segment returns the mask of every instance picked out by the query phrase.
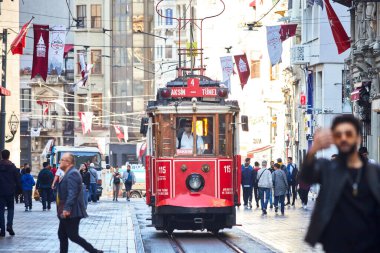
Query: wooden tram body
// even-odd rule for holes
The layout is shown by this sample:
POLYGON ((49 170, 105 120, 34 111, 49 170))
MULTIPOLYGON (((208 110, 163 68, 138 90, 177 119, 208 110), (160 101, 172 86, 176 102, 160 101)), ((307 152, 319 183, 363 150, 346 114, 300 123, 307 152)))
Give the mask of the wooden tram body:
POLYGON ((171 233, 174 229, 185 230, 201 230, 205 229, 216 232, 224 228, 230 228, 236 224, 236 206, 240 206, 240 167, 241 161, 239 154, 239 107, 237 101, 225 101, 229 90, 220 87, 219 83, 203 76, 189 76, 177 78, 174 82, 168 84, 166 88, 159 89, 156 101, 150 101, 147 110, 148 117, 142 127, 145 131, 147 139, 146 172, 146 203, 152 207, 152 225, 158 230, 165 230, 171 233), (178 147, 178 138, 183 132, 183 121, 192 122, 193 147, 185 150, 178 147), (201 137, 204 145, 198 145, 199 139, 201 137))

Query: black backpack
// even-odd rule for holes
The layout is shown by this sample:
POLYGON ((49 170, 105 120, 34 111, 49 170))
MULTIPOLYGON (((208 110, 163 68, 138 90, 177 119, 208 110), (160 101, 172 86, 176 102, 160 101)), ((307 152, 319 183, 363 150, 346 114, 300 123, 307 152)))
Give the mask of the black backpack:
POLYGON ((116 177, 117 176, 120 174, 118 172, 114 177, 113 183, 116 184, 120 184, 120 178, 116 177))

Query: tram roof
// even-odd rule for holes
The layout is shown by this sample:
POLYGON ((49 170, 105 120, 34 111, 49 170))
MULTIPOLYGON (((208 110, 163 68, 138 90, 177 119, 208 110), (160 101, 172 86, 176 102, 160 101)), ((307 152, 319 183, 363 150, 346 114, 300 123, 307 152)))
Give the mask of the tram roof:
POLYGON ((194 103, 191 101, 173 101, 166 103, 168 104, 159 103, 159 101, 150 101, 149 105, 148 103, 147 113, 153 113, 151 112, 166 114, 170 113, 193 114, 203 114, 222 113, 239 112, 240 110, 237 101, 227 101, 223 104, 213 102, 197 101, 195 105, 196 110, 194 111, 194 103))

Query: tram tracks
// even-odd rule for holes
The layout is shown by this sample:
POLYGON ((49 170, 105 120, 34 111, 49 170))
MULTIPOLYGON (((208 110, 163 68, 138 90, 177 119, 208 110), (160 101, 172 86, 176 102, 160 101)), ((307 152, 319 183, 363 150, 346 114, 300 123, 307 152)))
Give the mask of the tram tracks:
MULTIPOLYGON (((229 252, 240 253, 247 253, 232 242, 220 235, 213 235, 213 237, 210 237, 211 240, 207 243, 210 248, 210 251, 206 252, 211 252, 212 249, 216 247, 216 242, 218 242, 222 244, 229 252)), ((187 251, 186 249, 192 247, 195 241, 191 241, 192 243, 184 241, 185 238, 178 238, 173 234, 167 236, 171 245, 175 253, 187 253, 190 251, 192 252, 197 250, 191 250, 187 251)), ((209 235, 211 234, 207 234, 205 235, 209 235)))

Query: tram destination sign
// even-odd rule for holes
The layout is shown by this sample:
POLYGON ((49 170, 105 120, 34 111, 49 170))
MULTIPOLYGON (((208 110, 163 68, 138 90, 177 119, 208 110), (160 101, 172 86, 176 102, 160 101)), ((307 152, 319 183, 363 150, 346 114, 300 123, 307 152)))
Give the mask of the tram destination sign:
POLYGON ((171 97, 175 98, 188 97, 217 97, 218 95, 218 88, 216 87, 200 87, 199 83, 200 83, 198 78, 191 78, 187 80, 187 87, 171 87, 171 97))

